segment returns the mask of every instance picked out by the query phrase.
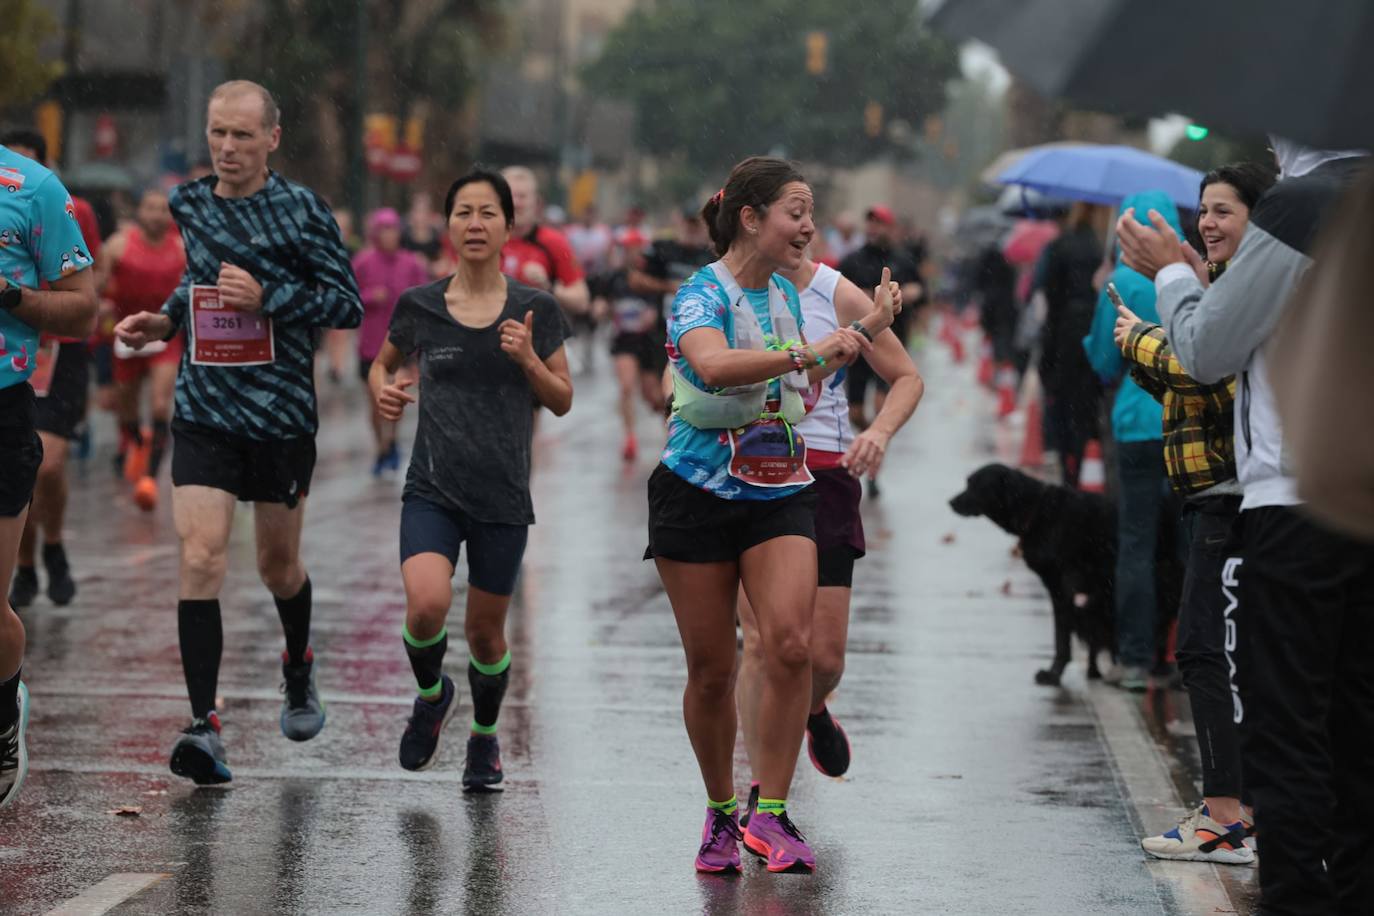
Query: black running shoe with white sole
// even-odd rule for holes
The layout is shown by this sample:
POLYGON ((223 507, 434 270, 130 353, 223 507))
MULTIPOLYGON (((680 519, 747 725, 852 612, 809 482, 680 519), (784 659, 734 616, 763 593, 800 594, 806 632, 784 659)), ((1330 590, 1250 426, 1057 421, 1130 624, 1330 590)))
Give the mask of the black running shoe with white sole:
POLYGON ((503 776, 498 738, 494 735, 482 735, 474 734, 469 737, 467 748, 467 756, 462 781, 465 792, 487 792, 502 791, 498 784, 503 781, 503 776))
POLYGON ((436 760, 441 743, 443 730, 458 708, 455 683, 446 675, 441 675, 441 700, 435 703, 418 696, 414 702, 412 714, 400 741, 399 761, 402 768, 411 771, 422 771, 430 768, 436 760))
POLYGON ((215 785, 232 781, 232 775, 227 765, 227 759, 221 738, 218 716, 212 712, 206 718, 194 720, 184 731, 174 746, 169 764, 172 773, 190 779, 197 785, 215 785))
POLYGON ((17 718, 12 726, 0 734, 0 810, 10 804, 20 791, 28 770, 28 758, 25 740, 29 713, 29 697, 26 685, 21 682, 18 687, 17 718))

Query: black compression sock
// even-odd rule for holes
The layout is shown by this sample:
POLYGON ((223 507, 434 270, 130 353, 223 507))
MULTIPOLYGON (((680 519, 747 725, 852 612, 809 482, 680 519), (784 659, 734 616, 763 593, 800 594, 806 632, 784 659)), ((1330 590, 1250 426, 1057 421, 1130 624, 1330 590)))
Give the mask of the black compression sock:
POLYGON ((164 420, 153 420, 152 435, 148 471, 149 476, 156 478, 164 454, 169 435, 169 423, 164 420))
POLYGON ((18 691, 22 669, 15 671, 13 676, 6 680, 0 682, 0 732, 8 731, 18 719, 18 691))
POLYGON ((222 651, 223 637, 220 603, 217 599, 184 599, 178 602, 178 628, 183 669, 194 718, 206 718, 214 709, 218 673, 222 651))
POLYGON ((421 698, 438 702, 442 696, 442 666, 447 646, 447 627, 443 628, 436 636, 422 640, 411 635, 407 627, 403 627, 403 639, 421 698))
POLYGON ((508 685, 511 655, 508 650, 503 658, 495 664, 486 665, 470 657, 468 677, 473 699, 473 717, 472 732, 480 734, 494 734, 501 704, 508 685))
POLYGON ((309 644, 312 602, 312 586, 308 575, 297 595, 284 599, 274 597, 285 637, 288 663, 294 665, 304 664, 309 644))

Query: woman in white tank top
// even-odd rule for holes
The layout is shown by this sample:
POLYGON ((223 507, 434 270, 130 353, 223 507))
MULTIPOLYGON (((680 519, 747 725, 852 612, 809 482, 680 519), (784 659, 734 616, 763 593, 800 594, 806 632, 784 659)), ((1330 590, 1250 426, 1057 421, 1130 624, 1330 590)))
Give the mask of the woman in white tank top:
MULTIPOLYGON (((818 495, 815 522, 818 557, 818 586, 812 628, 812 701, 807 728, 807 744, 810 760, 819 771, 834 778, 843 774, 849 766, 850 748, 843 729, 826 708, 826 700, 840 682, 844 666, 854 561, 865 553, 860 505, 863 476, 877 474, 892 435, 910 418, 924 393, 924 383, 903 344, 890 329, 876 335, 869 365, 892 387, 884 406, 868 429, 856 435, 850 423, 843 371, 823 381, 818 403, 797 427, 807 443, 807 461, 818 495)), ((786 275, 799 291, 805 325, 810 335, 821 337, 867 314, 872 308, 872 297, 826 265, 806 261, 798 271, 786 275)), ((737 697, 747 750, 752 760, 757 755, 758 685, 763 663, 756 620, 741 592, 740 616, 744 637, 744 658, 737 684, 737 697)), ((753 786, 748 817, 758 789, 753 786)))

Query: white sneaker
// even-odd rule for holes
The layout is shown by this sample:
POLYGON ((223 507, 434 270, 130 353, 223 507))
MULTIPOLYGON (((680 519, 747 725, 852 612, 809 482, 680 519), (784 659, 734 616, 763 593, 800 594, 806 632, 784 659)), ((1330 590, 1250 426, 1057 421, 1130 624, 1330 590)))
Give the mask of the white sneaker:
POLYGON ((1147 838, 1141 841, 1142 848, 1149 854, 1160 859, 1183 861, 1213 862, 1218 864, 1247 865, 1255 861, 1255 852, 1245 844, 1246 826, 1242 820, 1231 826, 1223 825, 1211 818, 1204 804, 1189 814, 1174 828, 1161 835, 1147 838))
POLYGON ((17 795, 24 781, 28 768, 28 757, 25 742, 25 737, 29 712, 29 697, 27 687, 21 682, 18 688, 18 719, 10 729, 0 735, 0 809, 6 807, 17 795))

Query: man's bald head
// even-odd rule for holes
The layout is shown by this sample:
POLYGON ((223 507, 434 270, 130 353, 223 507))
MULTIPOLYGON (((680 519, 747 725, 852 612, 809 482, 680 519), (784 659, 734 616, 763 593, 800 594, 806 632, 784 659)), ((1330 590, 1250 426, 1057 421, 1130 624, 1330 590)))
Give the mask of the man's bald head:
POLYGON ((538 223, 541 209, 537 178, 531 170, 522 166, 508 166, 500 172, 510 186, 515 209, 514 229, 521 234, 526 233, 538 223))
POLYGON ((272 131, 280 125, 280 112, 277 104, 270 91, 260 84, 246 80, 233 80, 221 84, 214 89, 209 99, 209 106, 219 101, 238 100, 244 98, 255 98, 260 101, 262 110, 262 125, 265 130, 272 131))

